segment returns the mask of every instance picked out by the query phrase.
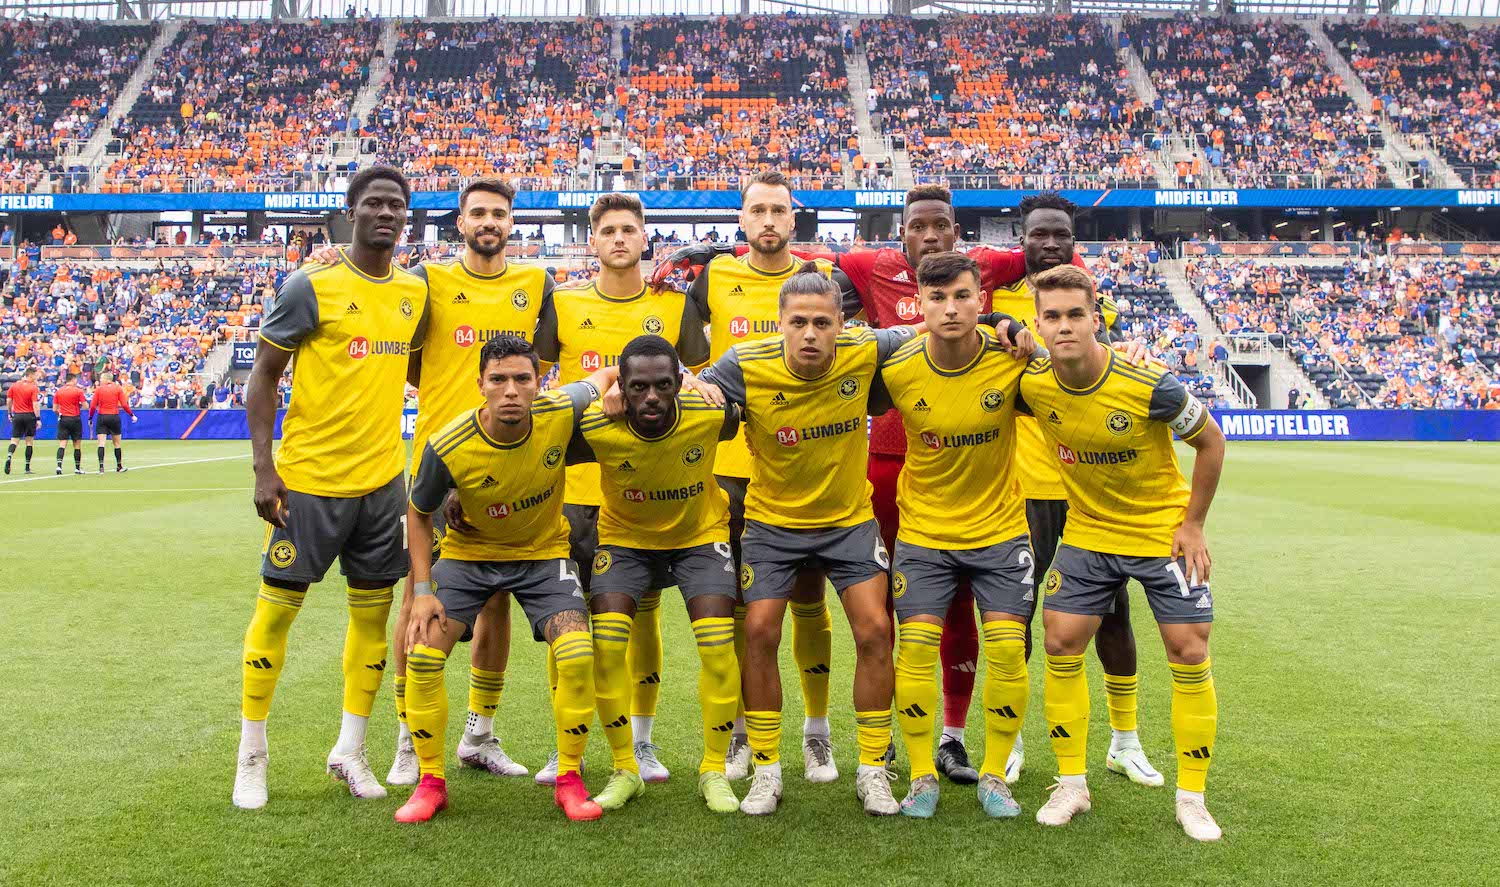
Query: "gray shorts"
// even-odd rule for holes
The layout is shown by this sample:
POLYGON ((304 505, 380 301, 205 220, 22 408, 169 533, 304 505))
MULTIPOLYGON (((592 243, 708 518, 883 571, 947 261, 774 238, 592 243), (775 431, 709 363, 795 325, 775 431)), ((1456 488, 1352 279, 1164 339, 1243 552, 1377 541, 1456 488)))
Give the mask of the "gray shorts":
POLYGON ((1024 534, 1007 541, 976 549, 956 550, 932 549, 898 540, 895 549, 892 595, 899 620, 916 615, 945 616, 962 580, 968 579, 980 612, 1003 612, 1025 619, 1032 609, 1034 563, 1028 535, 1024 534))
POLYGON ((1191 586, 1183 558, 1139 557, 1092 552, 1062 543, 1043 583, 1043 608, 1073 614, 1102 615, 1112 612, 1117 589, 1126 579, 1136 579, 1144 588, 1157 623, 1197 623, 1213 621, 1213 603, 1208 582, 1191 586))
MULTIPOLYGON (((593 562, 598 544, 598 524, 599 506, 564 504, 564 515, 568 521, 570 529, 569 541, 571 557, 576 564, 589 564, 593 562)), ((586 588, 590 579, 582 577, 586 588)))
POLYGON ((720 542, 673 550, 647 550, 605 544, 599 547, 592 566, 591 594, 618 593, 627 594, 638 603, 644 593, 677 586, 686 600, 703 595, 720 595, 737 600, 737 584, 732 556, 728 544, 720 542))
POLYGON ((850 586, 887 572, 890 564, 876 521, 872 519, 850 527, 807 530, 788 530, 747 519, 742 542, 741 593, 745 603, 763 599, 789 599, 796 575, 805 568, 823 572, 839 594, 850 586))
POLYGON ((448 617, 472 628, 482 607, 497 593, 509 592, 521 606, 531 625, 535 641, 545 641, 544 629, 547 620, 560 613, 574 610, 587 613, 574 562, 561 558, 528 561, 480 562, 451 560, 445 558, 432 565, 432 576, 435 592, 448 617))
POLYGON ((351 498, 324 497, 290 491, 287 498, 286 528, 271 528, 263 554, 262 573, 263 577, 296 582, 320 582, 336 557, 340 561, 341 573, 347 577, 393 584, 407 575, 409 565, 403 519, 406 513, 406 486, 404 476, 397 476, 380 488, 363 496, 351 498))

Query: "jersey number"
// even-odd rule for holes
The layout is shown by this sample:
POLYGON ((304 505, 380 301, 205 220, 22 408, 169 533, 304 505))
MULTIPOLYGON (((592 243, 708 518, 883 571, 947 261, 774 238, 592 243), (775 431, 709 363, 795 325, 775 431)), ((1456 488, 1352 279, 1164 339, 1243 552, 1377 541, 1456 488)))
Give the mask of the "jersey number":
POLYGON ((565 559, 559 559, 558 563, 559 567, 559 581, 570 582, 581 589, 581 584, 575 571, 570 568, 570 562, 565 559))
POLYGON ((1169 561, 1163 568, 1173 576, 1177 583, 1180 591, 1181 596, 1185 598, 1191 596, 1191 593, 1187 579, 1180 565, 1175 561, 1169 561))
POLYGON ((1034 585, 1034 559, 1033 554, 1030 549, 1022 548, 1018 554, 1018 563, 1026 567, 1026 574, 1024 578, 1024 584, 1029 587, 1034 585))

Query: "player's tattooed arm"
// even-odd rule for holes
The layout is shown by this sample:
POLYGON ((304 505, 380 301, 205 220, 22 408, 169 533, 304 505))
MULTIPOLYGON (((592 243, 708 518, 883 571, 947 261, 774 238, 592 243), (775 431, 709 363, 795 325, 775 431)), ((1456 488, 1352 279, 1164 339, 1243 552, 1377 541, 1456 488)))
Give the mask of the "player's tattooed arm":
POLYGON ((549 644, 555 642, 558 637, 571 632, 586 632, 590 629, 586 613, 581 609, 564 611, 549 617, 544 626, 544 637, 549 644))

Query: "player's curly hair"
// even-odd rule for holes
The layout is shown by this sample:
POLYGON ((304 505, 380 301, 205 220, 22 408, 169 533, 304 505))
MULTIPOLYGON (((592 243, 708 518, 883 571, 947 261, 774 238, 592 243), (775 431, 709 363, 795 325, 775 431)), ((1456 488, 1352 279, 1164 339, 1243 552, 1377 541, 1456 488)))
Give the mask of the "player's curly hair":
POLYGON ((805 261, 795 273, 784 282, 778 296, 778 310, 784 310, 790 297, 805 295, 825 295, 830 297, 838 307, 841 303, 841 292, 839 287, 831 278, 815 261, 805 261))
POLYGON ((479 357, 479 371, 482 375, 489 362, 513 356, 522 356, 529 359, 535 372, 539 373, 540 363, 538 355, 530 342, 521 336, 510 334, 501 334, 490 339, 482 348, 479 357))
POLYGON ((1062 211, 1069 217, 1070 221, 1074 219, 1078 206, 1070 200, 1064 197, 1058 191, 1044 191, 1037 194, 1024 197, 1019 204, 1020 217, 1024 228, 1027 217, 1034 211, 1040 209, 1050 209, 1062 211))
POLYGON ((940 184, 924 184, 915 186, 907 191, 905 197, 905 206, 909 207, 911 204, 922 201, 937 201, 952 206, 952 195, 950 190, 947 186, 940 184))
POLYGON ((622 378, 627 375, 628 361, 633 358, 668 357, 674 366, 681 364, 677 351, 665 338, 655 335, 641 335, 628 342, 619 355, 618 364, 622 378))
POLYGON ((408 180, 400 170, 394 167, 382 165, 376 165, 358 171, 349 181, 346 190, 346 206, 353 207, 357 204, 365 190, 374 182, 383 180, 393 182, 399 186, 408 205, 411 198, 411 188, 408 180))
POLYGON ((943 286, 953 282, 964 273, 972 274, 977 285, 982 279, 981 270, 976 260, 963 253, 950 251, 931 254, 921 260, 917 269, 917 281, 920 287, 943 286))

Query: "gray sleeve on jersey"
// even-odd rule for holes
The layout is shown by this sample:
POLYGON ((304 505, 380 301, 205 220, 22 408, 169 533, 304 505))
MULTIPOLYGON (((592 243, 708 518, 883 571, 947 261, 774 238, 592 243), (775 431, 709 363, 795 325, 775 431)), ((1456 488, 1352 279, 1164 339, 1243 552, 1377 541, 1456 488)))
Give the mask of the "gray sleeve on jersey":
POLYGON ((914 335, 914 329, 909 326, 896 326, 888 328, 871 330, 876 339, 877 345, 877 365, 882 364, 898 349, 912 339, 914 335))
POLYGON ((271 307, 260 327, 260 335, 273 344, 287 350, 293 350, 316 329, 319 317, 317 296, 310 279, 305 272, 299 270, 290 275, 278 290, 271 307))
POLYGON ((736 349, 732 348, 700 374, 699 378, 716 385, 721 389, 727 401, 743 407, 746 401, 746 387, 743 372, 736 349))
POLYGON ((1024 398, 1018 385, 1013 404, 1015 411, 1021 415, 1034 416, 1034 413, 1024 398))
POLYGON ((558 390, 567 395, 572 403, 573 411, 573 421, 576 425, 586 409, 601 392, 597 392, 594 386, 590 383, 580 381, 561 386, 558 390))
POLYGON ((566 449, 565 464, 570 465, 597 462, 597 458, 581 429, 576 427, 566 449))
POLYGON ((540 359, 550 363, 555 363, 559 360, 560 348, 558 337, 558 319, 553 295, 549 292, 544 295, 535 331, 533 345, 540 359))
POLYGON ((1166 372, 1154 386, 1149 406, 1148 417, 1153 420, 1164 422, 1180 437, 1189 436, 1207 420, 1208 412, 1201 402, 1185 388, 1175 375, 1166 372))
POLYGON ((677 346, 679 357, 682 364, 689 367, 699 366, 707 362, 710 356, 710 344, 705 332, 705 322, 696 302, 688 297, 684 302, 684 307, 677 346))
POLYGON ((690 285, 687 294, 687 298, 696 305, 701 319, 705 322, 711 321, 711 313, 709 305, 709 274, 713 259, 705 265, 690 285))
POLYGON ((430 285, 430 279, 427 272, 427 267, 425 263, 420 263, 407 269, 411 273, 430 285))
POLYGON ((425 447, 410 494, 410 503, 417 511, 429 515, 441 507, 449 490, 455 486, 455 482, 448 468, 429 443, 425 447))
POLYGON ((742 411, 738 403, 726 402, 724 409, 725 418, 718 437, 722 441, 732 440, 738 432, 742 417, 742 411))

